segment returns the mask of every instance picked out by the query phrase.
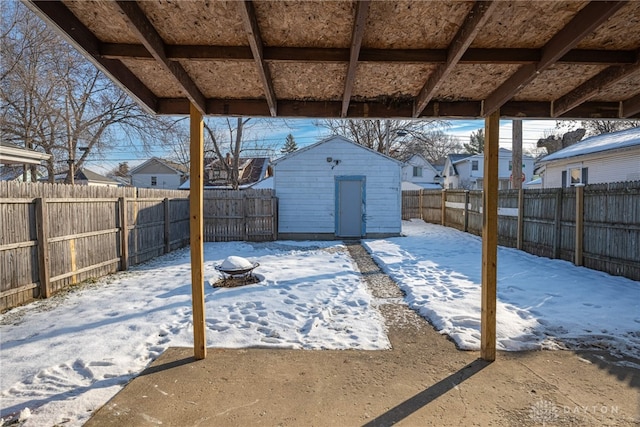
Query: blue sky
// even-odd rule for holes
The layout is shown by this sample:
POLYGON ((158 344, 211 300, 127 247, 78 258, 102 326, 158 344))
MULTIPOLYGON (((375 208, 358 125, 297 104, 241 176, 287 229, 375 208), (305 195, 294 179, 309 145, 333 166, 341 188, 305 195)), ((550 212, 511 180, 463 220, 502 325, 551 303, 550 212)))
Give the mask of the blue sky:
MULTIPOLYGON (((317 142, 328 134, 327 130, 321 127, 315 126, 315 120, 307 119, 293 119, 279 120, 264 120, 256 123, 247 132, 247 139, 259 145, 273 146, 273 153, 276 158, 279 154, 279 150, 289 132, 293 135, 298 147, 303 147, 317 142)), ((105 173, 117 166, 119 162, 128 162, 131 168, 151 157, 141 149, 136 149, 128 146, 116 148, 107 152, 100 158, 91 158, 86 164, 87 168, 99 173, 105 173)), ((533 151, 538 139, 545 136, 545 132, 553 131, 555 127, 555 120, 523 120, 523 147, 525 151, 533 151)), ((470 134, 484 127, 484 120, 450 120, 448 134, 458 137, 461 143, 468 143, 470 134)), ((500 146, 510 149, 512 129, 510 120, 502 120, 500 124, 500 146)), ((150 154, 159 157, 167 157, 168 153, 162 149, 150 154)))

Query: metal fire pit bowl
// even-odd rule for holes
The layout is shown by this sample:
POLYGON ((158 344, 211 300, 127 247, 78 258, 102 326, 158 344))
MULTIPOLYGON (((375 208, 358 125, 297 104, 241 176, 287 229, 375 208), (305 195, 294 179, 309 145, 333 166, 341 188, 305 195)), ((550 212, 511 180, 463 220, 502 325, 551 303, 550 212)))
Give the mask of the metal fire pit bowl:
POLYGON ((258 262, 254 262, 251 267, 236 269, 228 269, 224 268, 220 265, 215 267, 216 270, 221 272, 227 278, 232 278, 237 277, 246 279, 252 276, 252 271, 260 265, 258 262))

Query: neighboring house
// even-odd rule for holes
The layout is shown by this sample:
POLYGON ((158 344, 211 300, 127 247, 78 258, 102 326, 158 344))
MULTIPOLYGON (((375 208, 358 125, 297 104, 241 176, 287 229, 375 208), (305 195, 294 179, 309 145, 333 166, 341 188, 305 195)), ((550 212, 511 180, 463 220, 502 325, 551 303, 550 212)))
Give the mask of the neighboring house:
POLYGON ((52 155, 33 150, 24 148, 14 144, 5 142, 0 142, 0 164, 6 165, 15 164, 25 164, 40 165, 42 161, 49 160, 52 155))
POLYGON ((188 168, 180 164, 167 160, 154 157, 130 170, 129 175, 131 178, 131 185, 135 187, 142 188, 177 189, 185 182, 188 177, 188 168))
MULTIPOLYGON (((6 165, 2 164, 0 167, 0 181, 7 181, 32 182, 31 176, 32 174, 32 169, 28 166, 25 171, 24 165, 20 164, 10 164, 6 165), (24 179, 26 172, 26 180, 24 179)), ((37 169, 36 169, 35 174, 36 182, 44 177, 44 173, 37 169)))
POLYGON ((74 183, 77 185, 100 186, 112 186, 116 187, 121 185, 119 182, 107 177, 101 175, 85 168, 81 168, 74 174, 74 183))
POLYGON ((310 146, 305 147, 274 161, 274 187, 278 201, 279 239, 318 239, 396 236, 401 233, 401 162, 360 145, 340 136, 332 136, 310 146))
POLYGON ((402 181, 412 183, 424 189, 437 189, 442 188, 438 180, 440 176, 438 172, 424 157, 419 154, 415 154, 405 162, 402 167, 402 181))
POLYGON ((461 178, 456 166, 458 161, 459 161, 472 155, 469 154, 449 154, 445 160, 441 174, 443 178, 443 188, 448 189, 454 189, 463 188, 461 185, 461 178))
MULTIPOLYGON (((484 153, 473 155, 450 155, 445 162, 445 188, 450 189, 458 189, 479 190, 483 188, 484 172, 484 153)), ((512 188, 512 151, 502 148, 499 149, 498 167, 499 189, 508 189, 512 188)), ((527 178, 531 179, 533 175, 534 165, 534 158, 527 155, 523 155, 522 160, 522 176, 518 178, 525 183, 527 178)))
MULTIPOLYGON (((251 187, 257 183, 271 176, 272 172, 269 158, 258 157, 256 158, 240 158, 238 167, 239 179, 239 189, 251 187)), ((215 159, 209 161, 205 164, 204 171, 204 189, 227 189, 231 188, 227 174, 227 170, 222 162, 225 161, 231 162, 230 156, 224 160, 215 159)), ((188 190, 190 187, 190 180, 186 180, 179 188, 188 190)))
POLYGON ((640 127, 626 130, 589 137, 579 142, 540 159, 537 164, 537 173, 542 177, 542 188, 569 187, 578 184, 591 184, 630 181, 640 181, 640 127))

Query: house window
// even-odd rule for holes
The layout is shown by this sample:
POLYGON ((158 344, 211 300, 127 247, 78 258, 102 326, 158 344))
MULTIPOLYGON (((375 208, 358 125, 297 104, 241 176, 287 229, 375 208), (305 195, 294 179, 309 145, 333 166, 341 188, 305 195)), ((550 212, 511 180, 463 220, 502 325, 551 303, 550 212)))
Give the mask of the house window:
POLYGON ((151 186, 157 186, 157 177, 155 176, 151 176, 151 186))
POLYGON ((512 171, 513 165, 512 161, 510 160, 508 164, 508 170, 511 171, 512 171))
POLYGON ((588 168, 583 168, 579 166, 575 167, 570 167, 565 171, 562 172, 562 186, 567 187, 574 186, 578 184, 588 184, 588 168))
POLYGON ((414 166, 413 169, 413 177, 422 177, 422 167, 414 166))
POLYGON ((453 176, 454 175, 454 171, 452 166, 450 166, 449 169, 449 176, 453 176))
POLYGON ((478 171, 478 160, 473 160, 472 163, 472 171, 478 171))

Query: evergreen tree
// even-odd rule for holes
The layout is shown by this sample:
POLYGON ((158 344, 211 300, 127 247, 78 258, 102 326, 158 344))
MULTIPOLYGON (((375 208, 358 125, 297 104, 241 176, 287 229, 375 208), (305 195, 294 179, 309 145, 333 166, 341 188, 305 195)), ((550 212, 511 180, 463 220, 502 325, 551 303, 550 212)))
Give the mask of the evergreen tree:
POLYGON ((484 144, 485 140, 482 127, 476 131, 471 133, 470 137, 470 141, 468 144, 464 144, 464 148, 466 152, 472 155, 479 154, 484 152, 484 144))
POLYGON ((282 152, 280 153, 287 154, 296 151, 298 148, 296 143, 292 134, 288 134, 284 145, 280 151, 282 152))

